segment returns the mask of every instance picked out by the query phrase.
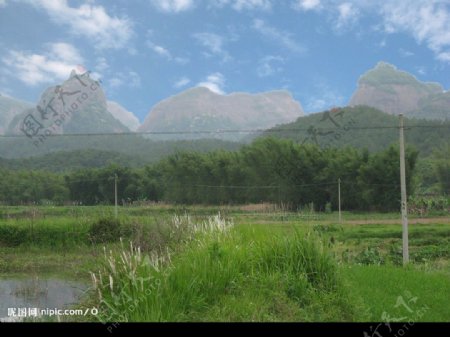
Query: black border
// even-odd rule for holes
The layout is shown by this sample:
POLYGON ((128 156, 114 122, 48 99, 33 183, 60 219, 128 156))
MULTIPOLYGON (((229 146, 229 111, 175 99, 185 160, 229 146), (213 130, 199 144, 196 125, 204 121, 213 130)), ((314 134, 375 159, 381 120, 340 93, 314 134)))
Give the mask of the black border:
POLYGON ((370 333, 370 328, 376 327, 379 323, 375 322, 367 322, 365 323, 108 323, 104 324, 100 323, 0 323, 0 334, 23 336, 28 333, 33 334, 39 333, 54 332, 59 335, 77 333, 93 333, 97 336, 116 336, 129 335, 133 333, 150 333, 154 335, 171 333, 182 334, 215 332, 221 334, 230 334, 245 333, 251 335, 263 335, 267 334, 274 335, 325 335, 336 335, 366 337, 398 337, 433 336, 450 335, 450 323, 415 323, 407 329, 403 328, 405 323, 391 323, 392 333, 385 330, 380 331, 379 335, 370 333))

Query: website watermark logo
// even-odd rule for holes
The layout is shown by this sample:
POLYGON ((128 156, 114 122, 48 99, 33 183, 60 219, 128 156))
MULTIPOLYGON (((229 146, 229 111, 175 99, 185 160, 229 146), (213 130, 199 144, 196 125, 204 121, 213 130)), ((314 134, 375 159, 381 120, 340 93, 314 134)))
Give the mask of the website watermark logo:
POLYGON ((40 145, 49 137, 56 134, 61 134, 63 130, 63 125, 72 118, 73 114, 85 108, 92 100, 99 87, 99 82, 92 80, 89 75, 89 71, 79 74, 73 71, 70 78, 61 85, 48 89, 43 95, 35 110, 31 113, 25 116, 20 125, 20 131, 30 139, 37 148, 40 145))
POLYGON ((319 125, 311 125, 306 132, 307 134, 302 143, 302 145, 306 143, 311 143, 324 148, 331 146, 333 142, 338 141, 356 124, 356 121, 351 117, 346 120, 344 118, 345 110, 341 108, 334 108, 324 112, 322 117, 319 122, 319 125))
POLYGON ((405 291, 403 295, 399 295, 393 308, 398 312, 400 312, 400 317, 395 317, 399 314, 394 315, 387 311, 383 311, 381 318, 381 323, 375 326, 370 326, 369 331, 363 331, 363 337, 402 337, 406 335, 408 331, 412 328, 417 321, 421 319, 430 308, 426 305, 420 305, 418 302, 418 297, 414 296, 411 292, 405 291), (393 323, 405 322, 399 328, 397 323, 395 327, 390 324, 393 323))

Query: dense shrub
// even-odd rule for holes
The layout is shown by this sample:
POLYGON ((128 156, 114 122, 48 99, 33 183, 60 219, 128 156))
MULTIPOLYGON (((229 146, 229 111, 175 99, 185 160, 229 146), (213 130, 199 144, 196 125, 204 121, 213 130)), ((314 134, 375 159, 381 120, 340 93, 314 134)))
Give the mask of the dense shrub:
POLYGON ((118 241, 124 232, 123 227, 121 223, 118 219, 110 218, 102 218, 93 223, 89 231, 89 236, 92 242, 97 243, 102 243, 118 241))

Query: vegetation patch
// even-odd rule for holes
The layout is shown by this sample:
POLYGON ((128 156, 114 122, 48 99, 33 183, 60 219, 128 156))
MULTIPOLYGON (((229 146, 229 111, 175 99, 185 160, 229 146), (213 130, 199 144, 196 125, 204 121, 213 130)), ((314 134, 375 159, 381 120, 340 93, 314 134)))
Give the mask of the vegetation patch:
POLYGON ((165 255, 143 254, 141 250, 132 245, 128 248, 123 247, 120 253, 111 252, 105 256, 105 262, 100 272, 91 274, 101 312, 101 319, 108 321, 270 321, 299 321, 352 319, 355 314, 355 307, 349 300, 339 275, 336 263, 315 235, 304 236, 297 232, 290 236, 276 235, 265 229, 232 228, 220 216, 200 224, 194 225, 185 238, 185 247, 180 253, 173 255, 169 252, 165 255))
POLYGON ((104 218, 98 220, 94 223, 92 225, 89 231, 89 238, 95 243, 102 243, 118 241, 120 237, 124 234, 124 227, 118 219, 110 218, 104 218))

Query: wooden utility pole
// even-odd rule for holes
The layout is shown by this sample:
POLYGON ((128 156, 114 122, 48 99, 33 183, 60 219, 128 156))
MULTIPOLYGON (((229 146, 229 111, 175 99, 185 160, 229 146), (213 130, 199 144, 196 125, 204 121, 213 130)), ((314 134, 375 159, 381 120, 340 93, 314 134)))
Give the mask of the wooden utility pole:
POLYGON ((339 218, 339 222, 341 225, 342 220, 341 211, 341 180, 339 177, 338 182, 338 202, 339 218))
POLYGON ((402 226, 403 260, 403 264, 406 265, 409 261, 409 254, 408 231, 407 206, 406 183, 405 160, 404 134, 404 129, 403 114, 400 114, 399 117, 400 128, 399 126, 400 134, 400 169, 401 191, 401 204, 402 226))
POLYGON ((115 175, 115 180, 114 178, 115 184, 115 216, 116 220, 118 216, 118 204, 117 187, 117 182, 118 178, 116 173, 115 175))

